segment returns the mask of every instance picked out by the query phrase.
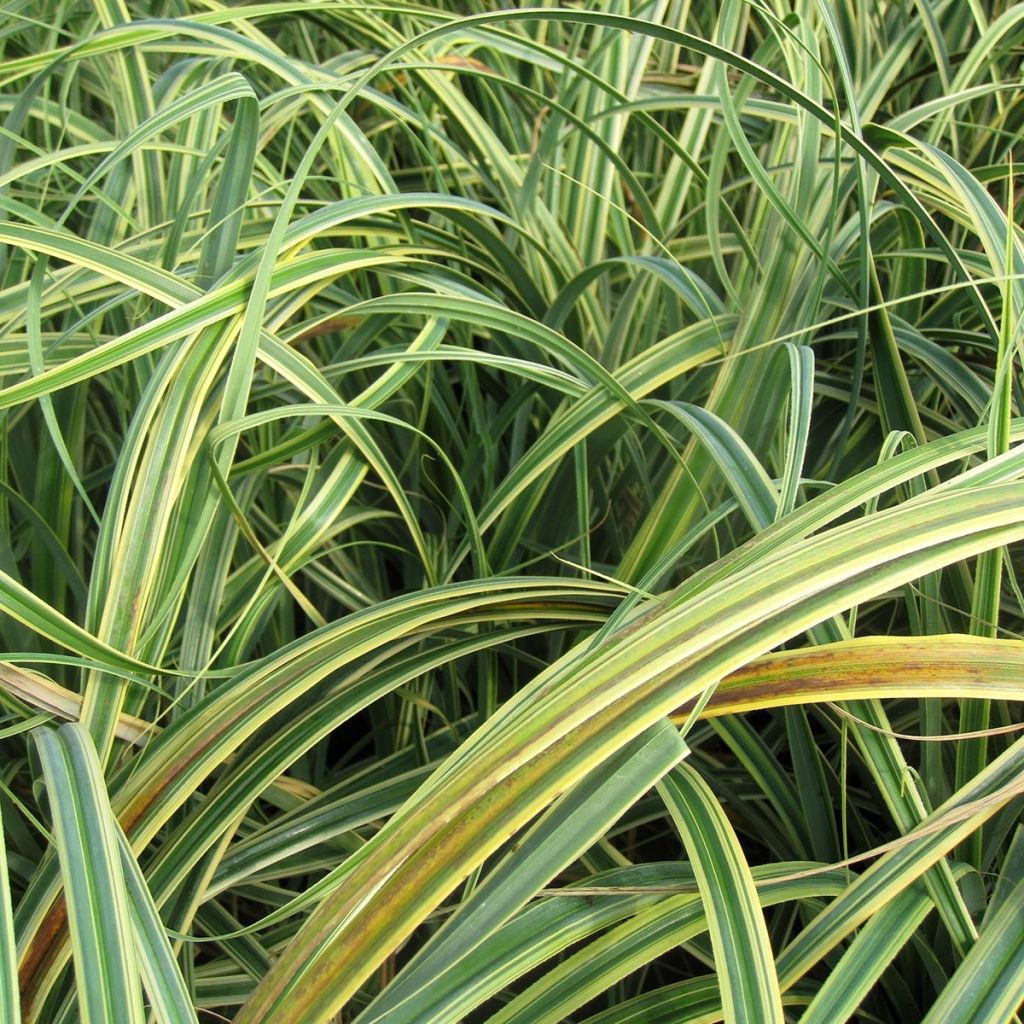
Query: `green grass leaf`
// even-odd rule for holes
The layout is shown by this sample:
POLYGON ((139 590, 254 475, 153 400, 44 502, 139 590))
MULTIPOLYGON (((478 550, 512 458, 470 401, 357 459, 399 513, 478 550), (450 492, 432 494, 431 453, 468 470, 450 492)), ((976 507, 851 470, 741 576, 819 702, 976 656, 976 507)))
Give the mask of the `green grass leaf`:
POLYGON ((117 1019, 141 1023, 145 1019, 136 949, 132 933, 130 903, 125 883, 114 823, 97 756, 86 731, 78 724, 68 724, 57 730, 43 728, 34 733, 45 778, 53 820, 54 835, 67 890, 68 909, 82 1021, 95 1022, 117 1019))
POLYGON ((736 836, 715 796, 697 773, 685 765, 676 768, 658 785, 695 870, 698 886, 706 911, 721 994, 723 1015, 726 1021, 783 1021, 784 1014, 771 944, 749 866, 736 836))

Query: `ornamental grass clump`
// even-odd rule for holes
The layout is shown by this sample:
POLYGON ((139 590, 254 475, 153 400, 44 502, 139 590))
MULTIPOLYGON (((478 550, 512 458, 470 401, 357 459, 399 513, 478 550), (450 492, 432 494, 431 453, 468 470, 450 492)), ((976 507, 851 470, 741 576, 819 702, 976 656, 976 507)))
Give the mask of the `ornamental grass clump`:
POLYGON ((613 0, 531 8, 425 3, 9 0, 0 11, 0 717, 0 1021, 29 1024, 318 1024, 648 1024, 904 1022, 1010 1024, 1024 1003, 1024 773, 1021 542, 1024 538, 1023 235, 1019 227, 1024 3, 613 0))

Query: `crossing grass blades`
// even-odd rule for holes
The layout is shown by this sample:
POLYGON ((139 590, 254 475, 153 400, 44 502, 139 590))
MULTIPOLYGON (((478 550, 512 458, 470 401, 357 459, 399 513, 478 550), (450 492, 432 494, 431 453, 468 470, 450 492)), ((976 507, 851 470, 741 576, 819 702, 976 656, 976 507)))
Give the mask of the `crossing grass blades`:
POLYGON ((1024 287, 1020 162, 1024 4, 908 0, 647 0, 518 6, 322 0, 8 0, 0 13, 0 698, 0 1020, 36 1024, 235 1021, 239 1024, 618 1024, 1011 1023, 1024 999, 1024 773, 1021 545, 1024 534, 1024 425, 1019 365, 1024 287))

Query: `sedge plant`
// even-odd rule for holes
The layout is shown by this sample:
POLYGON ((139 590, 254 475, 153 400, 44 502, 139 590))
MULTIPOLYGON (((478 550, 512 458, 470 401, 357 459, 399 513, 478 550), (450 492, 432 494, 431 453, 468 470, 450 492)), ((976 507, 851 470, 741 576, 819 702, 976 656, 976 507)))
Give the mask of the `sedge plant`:
POLYGON ((7 0, 0 14, 0 1021, 29 1024, 235 1021, 239 1024, 672 1024, 1011 1023, 1024 1001, 1024 774, 1021 543, 1024 538, 1021 183, 1023 4, 980 0, 608 0, 536 5, 330 0, 7 0))

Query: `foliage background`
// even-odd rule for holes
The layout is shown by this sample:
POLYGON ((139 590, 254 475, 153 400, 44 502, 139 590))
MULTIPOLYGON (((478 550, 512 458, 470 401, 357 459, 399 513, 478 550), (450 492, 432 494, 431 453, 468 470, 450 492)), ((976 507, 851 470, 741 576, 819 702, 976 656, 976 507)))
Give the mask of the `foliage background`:
POLYGON ((492 4, 7 0, 0 15, 0 645, 1 971, 4 1021, 456 1022, 1011 1021, 1024 998, 1020 591, 1014 565, 1024 531, 1020 352, 1024 252, 1019 224, 1024 5, 976 0, 591 1, 504 9, 492 4))

